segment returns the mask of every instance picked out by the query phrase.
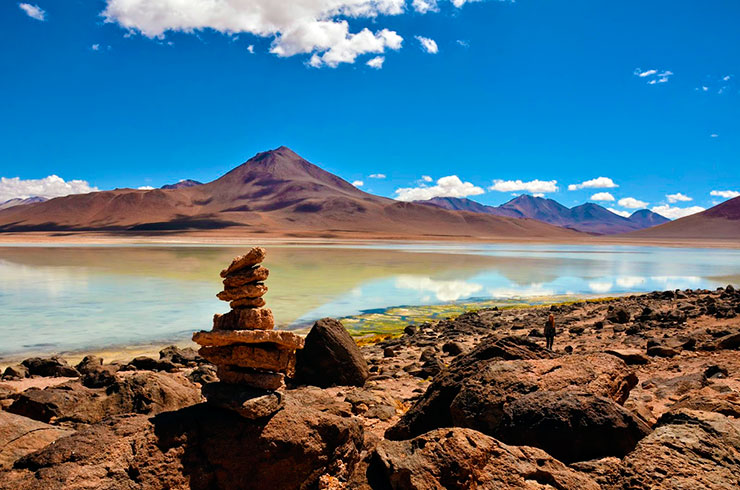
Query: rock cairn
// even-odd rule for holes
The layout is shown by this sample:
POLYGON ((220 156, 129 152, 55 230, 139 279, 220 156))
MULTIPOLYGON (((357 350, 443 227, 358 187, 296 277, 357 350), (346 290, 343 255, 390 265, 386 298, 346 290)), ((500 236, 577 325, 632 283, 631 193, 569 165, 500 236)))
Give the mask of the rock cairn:
POLYGON ((292 376, 295 369, 296 350, 303 348, 305 339, 291 332, 274 330, 274 318, 271 310, 265 307, 263 295, 269 290, 264 283, 270 271, 260 265, 266 257, 265 249, 257 247, 251 249, 247 254, 234 258, 231 264, 221 272, 225 289, 216 295, 221 300, 229 302, 231 309, 228 313, 214 315, 213 330, 196 332, 192 339, 201 346, 198 354, 216 365, 219 382, 206 384, 203 388, 203 393, 208 402, 234 410, 244 417, 253 419, 269 415, 282 408, 283 398, 278 390, 283 386, 285 376, 292 376))

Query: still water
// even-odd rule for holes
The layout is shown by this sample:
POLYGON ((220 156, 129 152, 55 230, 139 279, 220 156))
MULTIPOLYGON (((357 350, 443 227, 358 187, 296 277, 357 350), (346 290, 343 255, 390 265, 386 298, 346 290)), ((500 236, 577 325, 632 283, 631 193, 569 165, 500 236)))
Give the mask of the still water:
MULTIPOLYGON (((270 243, 265 264, 271 271, 266 299, 281 328, 304 329, 311 321, 325 316, 344 317, 396 307, 496 300, 525 301, 556 296, 588 296, 683 288, 710 288, 740 282, 740 251, 622 246, 439 244, 316 245, 270 243)), ((220 289, 219 271, 248 247, 146 245, 142 246, 83 246, 70 247, 0 246, 0 359, 31 353, 58 352, 177 341, 188 338, 194 330, 210 329, 213 313, 228 311, 228 305, 214 297, 220 289)))

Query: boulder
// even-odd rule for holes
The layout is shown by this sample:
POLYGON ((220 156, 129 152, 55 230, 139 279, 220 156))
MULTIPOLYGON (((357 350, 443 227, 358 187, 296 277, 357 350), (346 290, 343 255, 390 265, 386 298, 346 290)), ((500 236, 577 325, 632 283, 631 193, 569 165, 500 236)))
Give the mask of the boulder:
POLYGON ((94 423, 114 415, 131 413, 154 414, 168 410, 172 410, 197 403, 201 401, 200 393, 197 387, 183 378, 159 373, 137 373, 119 379, 105 388, 87 388, 77 381, 72 381, 45 389, 31 388, 19 394, 7 411, 44 422, 55 421, 67 421, 85 423, 94 423))
POLYGON ((644 365, 649 363, 650 359, 644 354, 640 350, 634 349, 611 349, 604 352, 607 354, 613 355, 621 359, 628 365, 644 365))
POLYGON ((453 426, 450 410, 451 403, 460 392, 464 380, 475 375, 479 371, 500 360, 552 358, 555 354, 524 337, 509 336, 501 338, 494 336, 489 336, 484 339, 472 350, 455 358, 449 367, 433 381, 422 398, 418 400, 396 425, 389 428, 386 432, 386 437, 390 439, 407 439, 436 428, 453 426))
POLYGON ((654 431, 639 442, 636 448, 624 458, 621 478, 614 488, 645 489, 721 489, 740 488, 740 421, 716 413, 683 409, 665 414, 660 418, 654 431))
POLYGON ((202 364, 206 362, 203 358, 198 355, 196 350, 190 347, 182 348, 172 345, 166 347, 159 352, 160 360, 171 362, 171 363, 187 367, 194 367, 202 364))
POLYGON ((621 324, 625 324, 629 322, 631 318, 630 312, 626 308, 620 307, 616 307, 606 315, 606 320, 612 323, 621 324))
POLYGON ((306 337, 304 349, 297 351, 296 372, 295 377, 297 382, 322 387, 340 385, 363 386, 369 375, 367 363, 357 345, 348 332, 339 321, 329 318, 325 318, 316 322, 306 337))
POLYGON ((28 368, 21 364, 6 367, 5 371, 3 373, 3 379, 11 380, 16 379, 20 379, 27 378, 29 375, 28 368))
POLYGON ((740 332, 735 333, 727 335, 717 340, 716 345, 716 350, 725 349, 732 350, 740 348, 740 332))
POLYGON ((146 356, 137 356, 121 369, 126 370, 160 371, 173 372, 178 371, 178 366, 169 360, 163 359, 156 359, 146 356))
POLYGON ((679 351, 673 348, 663 345, 652 345, 647 348, 647 355, 652 357, 656 357, 669 358, 679 355, 679 351))
POLYGON ((99 369, 103 364, 103 359, 97 356, 93 355, 88 355, 83 358, 75 367, 80 374, 83 375, 99 369))
POLYGON ((57 427, 33 420, 29 418, 6 412, 0 410, 0 470, 10 468, 15 461, 26 455, 42 448, 60 438, 73 433, 72 430, 57 427))
POLYGON ((457 356, 463 352, 463 348, 460 343, 456 342, 446 342, 442 347, 442 352, 448 354, 452 356, 457 356))
POLYGON ((512 447, 474 430, 459 428, 444 428, 434 430, 407 441, 381 441, 371 455, 366 474, 370 488, 378 489, 412 490, 525 489, 546 488, 596 490, 600 488, 592 479, 569 468, 540 449, 528 447, 512 447))
POLYGON ((28 375, 35 375, 47 377, 78 377, 80 374, 76 369, 68 365, 66 361, 62 358, 57 356, 53 356, 49 358, 42 358, 36 357, 23 360, 21 364, 28 369, 28 375))
POLYGON ((258 420, 247 420, 230 411, 201 404, 151 417, 142 415, 110 418, 101 423, 87 426, 77 432, 17 461, 13 470, 0 473, 0 490, 65 488, 72 489, 158 489, 162 488, 204 490, 216 488, 225 490, 280 489, 315 489, 322 474, 343 480, 352 472, 363 446, 363 429, 355 418, 332 415, 309 407, 298 399, 287 396, 284 408, 271 417, 258 420))
POLYGON ((634 448, 638 442, 650 432, 649 425, 611 399, 589 393, 536 391, 520 397, 505 406, 501 424, 497 432, 499 439, 509 444, 520 446, 533 446, 543 449, 556 458, 566 463, 595 459, 611 456, 622 457, 634 448))

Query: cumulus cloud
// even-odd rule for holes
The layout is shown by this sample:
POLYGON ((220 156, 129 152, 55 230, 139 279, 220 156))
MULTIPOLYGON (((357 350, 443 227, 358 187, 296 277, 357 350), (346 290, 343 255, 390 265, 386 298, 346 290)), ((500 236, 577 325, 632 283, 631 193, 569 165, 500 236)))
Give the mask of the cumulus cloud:
POLYGON ((600 192, 593 195, 589 198, 593 201, 615 201, 614 197, 611 193, 607 192, 600 192))
POLYGON ((38 6, 26 3, 19 3, 19 8, 23 10, 28 16, 32 18, 40 21, 44 21, 46 17, 46 12, 38 6))
POLYGON ((694 199, 690 197, 683 194, 679 192, 679 193, 672 194, 666 195, 667 199, 668 199, 669 203, 686 202, 691 201, 694 199))
POLYGON ((352 185, 356 187, 362 187, 364 184, 365 183, 361 180, 356 180, 352 182, 352 185))
POLYGON ((421 179, 425 182, 432 182, 432 177, 427 175, 423 175, 421 179))
POLYGON ((612 179, 607 177, 597 177, 597 178, 585 181, 581 183, 577 184, 570 184, 567 189, 570 191, 585 189, 617 188, 619 186, 614 183, 612 179))
POLYGON ((730 199, 735 198, 740 196, 740 192, 729 190, 717 191, 719 190, 712 190, 710 193, 711 196, 720 197, 727 199, 730 199))
POLYGON ((367 61, 366 64, 368 66, 375 69, 381 69, 383 65, 385 60, 385 56, 377 56, 367 61))
POLYGON ((623 198, 618 201, 618 204, 622 207, 630 209, 642 209, 648 207, 649 203, 630 197, 626 197, 628 198, 623 198))
POLYGON ((670 219, 676 219, 680 218, 701 212, 705 210, 705 208, 698 206, 694 206, 685 208, 681 208, 668 205, 662 205, 651 208, 651 211, 658 214, 670 219))
POLYGON ((394 31, 383 29, 373 32, 366 28, 356 33, 351 32, 348 19, 365 18, 373 19, 383 15, 401 15, 404 11, 406 0, 309 0, 293 1, 289 4, 272 0, 231 0, 187 2, 180 0, 107 0, 105 10, 101 13, 106 22, 115 23, 132 32, 138 32, 150 38, 162 38, 167 31, 192 32, 208 29, 231 35, 242 33, 273 39, 270 52, 282 58, 302 54, 311 54, 308 64, 315 67, 324 66, 336 67, 339 63, 353 63, 359 55, 369 53, 382 54, 388 49, 399 50, 403 39, 394 31))
POLYGON ((432 39, 417 35, 415 37, 419 42, 423 50, 430 54, 436 54, 438 51, 438 47, 436 42, 432 39))
POLYGON ((396 195, 396 199, 403 201, 427 200, 436 197, 456 197, 461 198, 475 195, 479 195, 485 193, 483 189, 469 182, 463 182, 456 174, 438 179, 436 185, 432 186, 420 185, 422 186, 411 188, 400 188, 395 191, 396 195))
POLYGON ((545 193, 558 192, 557 180, 548 181, 544 181, 536 179, 531 181, 513 180, 504 181, 497 178, 489 188, 489 190, 504 192, 524 192, 544 194, 545 193))
POLYGON ((638 68, 634 70, 634 75, 640 78, 646 79, 649 85, 654 85, 668 82, 670 78, 674 73, 669 70, 663 70, 653 69, 643 70, 638 68))
POLYGON ((137 187, 137 190, 152 190, 156 189, 152 186, 141 186, 137 187))
POLYGON ((377 173, 369 175, 369 178, 378 179, 385 179, 386 177, 386 175, 381 173, 377 173))
POLYGON ((625 218, 629 218, 632 214, 630 212, 609 207, 608 210, 609 211, 625 218))
POLYGON ((420 12, 418 13, 424 14, 428 12, 435 12, 439 11, 438 5, 436 0, 413 0, 412 5, 415 11, 420 12))
POLYGON ((254 54, 255 50, 254 49, 254 45, 248 45, 246 49, 250 54, 254 54))
POLYGON ((0 177, 0 202, 4 202, 11 199, 18 198, 24 199, 35 196, 49 198, 59 197, 68 195, 95 192, 99 190, 97 187, 90 186, 88 182, 83 180, 74 180, 66 181, 57 175, 52 175, 42 179, 21 179, 17 177, 12 178, 0 177))

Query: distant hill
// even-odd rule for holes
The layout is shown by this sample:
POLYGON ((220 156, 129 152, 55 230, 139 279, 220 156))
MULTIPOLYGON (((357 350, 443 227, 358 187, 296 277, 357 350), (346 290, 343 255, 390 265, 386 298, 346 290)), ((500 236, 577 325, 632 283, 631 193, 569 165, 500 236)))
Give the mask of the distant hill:
POLYGON ((458 198, 437 198, 418 202, 454 210, 459 210, 519 218, 530 218, 558 226, 572 229, 588 233, 604 235, 625 233, 664 223, 670 220, 648 210, 642 210, 635 212, 630 218, 625 218, 614 213, 603 207, 593 203, 586 203, 570 209, 554 200, 526 195, 521 195, 500 206, 487 206, 468 199, 458 198))
POLYGON ((579 237, 579 233, 529 219, 515 219, 481 213, 448 210, 433 206, 398 201, 366 193, 340 178, 310 163, 285 146, 256 155, 216 180, 200 185, 170 189, 139 190, 123 189, 68 196, 41 203, 0 211, 0 231, 52 231, 63 230, 120 232, 125 231, 147 232, 216 229, 230 229, 232 233, 272 233, 290 235, 334 236, 341 233, 363 237, 370 233, 393 237, 482 237, 558 238, 579 237))
POLYGON ((162 186, 161 189, 177 189, 197 186, 202 185, 202 183, 191 179, 185 179, 173 184, 167 184, 162 186))
POLYGON ((0 210, 10 208, 15 206, 19 206, 36 203, 43 202, 47 200, 47 198, 35 196, 23 199, 21 198, 16 198, 8 200, 4 202, 0 203, 0 210))
POLYGON ((650 228, 632 233, 628 236, 643 238, 692 239, 725 239, 740 240, 740 196, 717 205, 705 211, 650 228))

